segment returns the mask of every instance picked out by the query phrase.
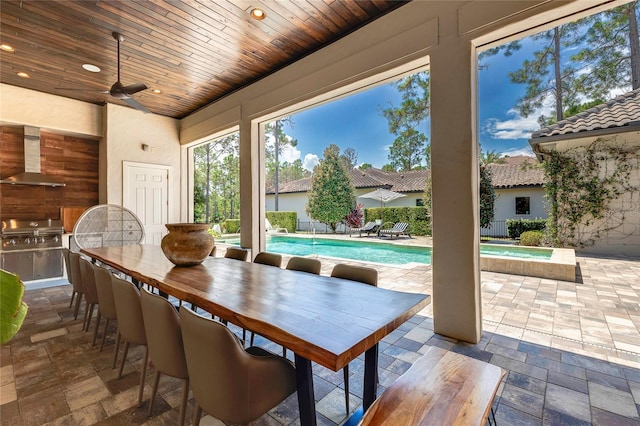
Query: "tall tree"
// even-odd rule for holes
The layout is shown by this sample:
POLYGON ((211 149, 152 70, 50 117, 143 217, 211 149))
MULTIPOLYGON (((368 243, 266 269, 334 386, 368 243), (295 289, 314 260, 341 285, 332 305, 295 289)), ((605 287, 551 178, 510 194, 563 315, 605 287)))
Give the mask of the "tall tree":
POLYGON ((634 90, 640 88, 640 40, 638 30, 638 16, 640 12, 640 2, 636 0, 585 19, 590 26, 587 32, 586 45, 579 53, 574 56, 574 60, 588 64, 589 72, 582 75, 578 83, 580 89, 593 99, 601 98, 607 100, 612 89, 629 86, 634 90))
POLYGON ((357 165, 358 155, 355 149, 350 147, 347 147, 343 152, 340 157, 347 169, 353 169, 357 165))
POLYGON ((562 120, 564 108, 576 104, 579 100, 576 83, 582 68, 569 61, 562 62, 562 54, 564 49, 577 48, 584 39, 584 32, 582 28, 585 20, 581 20, 556 27, 550 30, 534 35, 532 39, 540 43, 540 49, 533 53, 533 58, 524 60, 521 68, 509 74, 510 80, 514 83, 526 85, 526 93, 518 100, 517 107, 521 115, 526 117, 543 107, 549 98, 553 100, 553 118, 543 116, 539 118, 541 125, 545 125, 551 122, 562 120))
POLYGON ((315 166, 311 180, 311 190, 308 194, 307 214, 313 219, 326 224, 335 232, 337 225, 352 210, 356 203, 355 190, 349 179, 348 172, 340 158, 340 151, 338 146, 333 144, 325 149, 323 159, 315 166))
POLYGON ((400 106, 391 105, 387 108, 381 110, 383 116, 387 119, 389 132, 396 137, 389 151, 388 159, 394 168, 401 171, 410 170, 421 164, 423 160, 427 160, 427 168, 430 163, 430 152, 428 148, 428 137, 417 128, 424 123, 430 112, 429 76, 427 72, 420 72, 411 75, 393 84, 401 94, 402 100, 400 106))
POLYGON ((279 177, 281 169, 280 156, 286 146, 297 147, 297 140, 285 134, 283 128, 285 123, 292 128, 294 127, 293 117, 287 116, 270 123, 265 126, 265 135, 267 138, 267 143, 265 144, 266 154, 266 159, 267 176, 269 170, 273 170, 273 182, 267 181, 267 186, 272 186, 274 190, 275 211, 279 210, 278 204, 279 192, 279 186, 280 182, 279 177))
POLYGON ((194 220, 206 223, 211 223, 213 218, 218 216, 218 211, 219 205, 217 201, 218 196, 219 184, 218 179, 236 179, 240 169, 237 166, 233 169, 224 170, 224 177, 219 177, 218 164, 226 157, 230 155, 238 156, 239 142, 239 135, 237 132, 194 148, 194 220), (213 212, 210 211, 213 206, 213 212))
POLYGON ((500 154, 494 150, 490 150, 492 151, 481 151, 480 155, 480 159, 481 163, 486 165, 489 164, 493 163, 498 164, 502 164, 506 162, 504 158, 502 158, 500 154))
MULTIPOLYGON (((533 55, 533 59, 525 60, 520 69, 509 74, 512 82, 527 85, 526 93, 518 102, 517 107, 521 115, 527 116, 544 106, 552 107, 553 117, 540 116, 538 120, 542 126, 561 120, 585 109, 592 101, 609 99, 613 90, 628 87, 635 89, 640 88, 640 41, 638 31, 638 16, 640 12, 640 2, 636 0, 624 5, 541 33, 531 37, 542 46, 533 55), (568 52, 578 50, 577 54, 568 56, 568 52)), ((481 60, 487 57, 501 52, 506 56, 510 56, 522 47, 522 43, 517 41, 483 52, 480 56, 481 60)), ((479 68, 487 68, 486 63, 479 68)))
POLYGON ((491 174, 485 164, 480 164, 480 191, 479 195, 480 203, 480 226, 484 228, 490 227, 494 217, 494 212, 495 194, 492 183, 491 174))

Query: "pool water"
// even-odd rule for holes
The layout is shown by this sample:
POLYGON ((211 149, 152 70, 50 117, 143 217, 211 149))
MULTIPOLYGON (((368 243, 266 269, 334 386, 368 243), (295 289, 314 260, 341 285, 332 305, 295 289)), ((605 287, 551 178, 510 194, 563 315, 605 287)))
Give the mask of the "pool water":
MULTIPOLYGON (((290 255, 301 256, 315 255, 398 265, 413 263, 431 264, 431 247, 421 247, 362 241, 354 241, 330 239, 283 236, 270 236, 267 240, 266 251, 290 255)), ((504 256, 508 257, 532 259, 550 259, 552 250, 507 246, 481 246, 481 255, 504 256)), ((239 244, 239 239, 233 240, 218 240, 228 244, 239 244)))

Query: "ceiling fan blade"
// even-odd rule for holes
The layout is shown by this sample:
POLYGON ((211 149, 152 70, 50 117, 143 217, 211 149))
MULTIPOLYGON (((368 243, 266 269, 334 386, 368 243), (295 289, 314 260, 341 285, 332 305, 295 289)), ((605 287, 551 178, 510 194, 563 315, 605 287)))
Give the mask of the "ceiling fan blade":
POLYGON ((145 83, 135 83, 137 84, 133 84, 126 86, 125 85, 122 89, 126 94, 131 95, 139 92, 148 88, 145 83))
POLYGON ((128 98, 121 99, 129 105, 136 109, 145 113, 150 113, 150 111, 136 100, 130 97, 126 97, 128 98))

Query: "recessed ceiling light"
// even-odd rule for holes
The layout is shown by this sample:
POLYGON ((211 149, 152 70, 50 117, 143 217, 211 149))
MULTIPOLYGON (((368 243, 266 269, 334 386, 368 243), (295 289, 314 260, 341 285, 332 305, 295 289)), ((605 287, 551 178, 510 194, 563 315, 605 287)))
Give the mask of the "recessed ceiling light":
POLYGON ((1 44, 0 47, 1 50, 9 52, 14 52, 14 48, 12 46, 5 44, 1 44))
POLYGON ((157 94, 159 94, 163 92, 159 89, 152 89, 152 91, 151 89, 152 93, 157 94))
POLYGON ((83 64, 82 67, 84 69, 87 71, 91 72, 96 73, 100 72, 101 70, 98 66, 91 64, 83 64))
POLYGON ((251 17, 257 20, 263 20, 266 16, 265 11, 259 8, 253 8, 252 10, 251 8, 250 15, 251 17))
POLYGON ((25 72, 19 72, 16 74, 20 77, 25 78, 30 78, 29 74, 28 74, 25 72))

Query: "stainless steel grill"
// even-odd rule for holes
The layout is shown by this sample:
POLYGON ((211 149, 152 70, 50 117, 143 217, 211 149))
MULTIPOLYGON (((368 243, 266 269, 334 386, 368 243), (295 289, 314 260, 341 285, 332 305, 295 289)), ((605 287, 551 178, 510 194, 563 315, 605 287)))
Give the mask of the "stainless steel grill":
POLYGON ((62 276, 63 272, 62 263, 62 235, 64 231, 61 220, 7 220, 2 222, 2 230, 1 235, 2 247, 0 251, 1 258, 0 260, 2 269, 18 274, 23 281, 49 278, 62 276))

